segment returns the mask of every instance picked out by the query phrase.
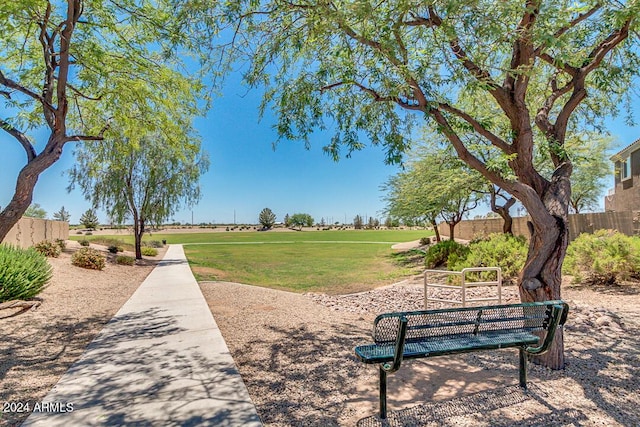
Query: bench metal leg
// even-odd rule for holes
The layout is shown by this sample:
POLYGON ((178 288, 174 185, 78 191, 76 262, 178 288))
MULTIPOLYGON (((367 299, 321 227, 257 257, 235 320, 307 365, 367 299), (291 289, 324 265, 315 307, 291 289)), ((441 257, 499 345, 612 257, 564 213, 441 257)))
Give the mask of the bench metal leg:
POLYGON ((379 385, 379 389, 380 419, 386 419, 387 415, 387 403, 386 399, 387 395, 387 372, 380 366, 379 370, 380 374, 379 385))
POLYGON ((524 348, 519 348, 519 382, 521 387, 525 389, 527 388, 527 355, 524 348))

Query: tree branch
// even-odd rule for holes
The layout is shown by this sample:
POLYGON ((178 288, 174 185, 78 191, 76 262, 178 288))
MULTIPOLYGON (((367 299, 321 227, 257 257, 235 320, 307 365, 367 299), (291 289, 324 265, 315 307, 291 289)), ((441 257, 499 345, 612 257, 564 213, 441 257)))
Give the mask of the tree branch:
POLYGON ((460 159, 479 172, 486 178, 493 183, 498 186, 513 194, 514 188, 514 183, 506 180, 494 171, 487 168, 485 163, 480 160, 468 150, 464 143, 450 125, 446 118, 438 108, 431 108, 428 112, 436 121, 440 126, 441 130, 450 142, 456 151, 460 159))
POLYGON ((0 127, 15 138, 21 144, 25 151, 27 156, 27 162, 31 162, 37 155, 33 146, 25 134, 18 130, 14 126, 2 119, 0 119, 0 127))
POLYGON ((358 82, 337 82, 320 88, 321 93, 322 92, 341 86, 346 85, 352 85, 369 94, 375 102, 393 102, 406 109, 418 111, 423 111, 423 107, 417 102, 413 103, 408 99, 404 100, 400 97, 396 96, 386 96, 379 94, 376 90, 366 86, 358 82))
POLYGON ((41 103, 44 108, 48 108, 52 110, 56 109, 41 96, 25 87, 10 79, 5 77, 5 76, 0 69, 0 84, 12 89, 13 89, 26 95, 41 103))
POLYGON ((455 115, 471 125, 476 132, 487 139, 495 146, 507 154, 511 154, 515 153, 514 148, 504 140, 500 138, 490 131, 486 129, 475 119, 467 113, 445 103, 439 103, 438 107, 450 113, 455 115))

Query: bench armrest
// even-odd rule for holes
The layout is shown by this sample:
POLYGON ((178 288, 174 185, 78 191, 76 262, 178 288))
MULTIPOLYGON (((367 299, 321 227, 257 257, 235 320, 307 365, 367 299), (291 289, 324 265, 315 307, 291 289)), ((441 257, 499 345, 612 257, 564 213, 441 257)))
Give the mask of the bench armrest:
POLYGON ((392 373, 397 371, 402 363, 404 350, 406 333, 408 325, 408 321, 407 317, 403 315, 399 319, 399 327, 398 334, 396 339, 394 357, 393 363, 388 362, 381 364, 381 369, 388 373, 392 373))
POLYGON ((532 354, 541 354, 548 350, 549 347, 553 341, 556 331, 559 325, 563 324, 567 317, 568 307, 566 304, 554 304, 551 308, 551 316, 545 337, 541 345, 537 347, 526 347, 525 352, 532 354))

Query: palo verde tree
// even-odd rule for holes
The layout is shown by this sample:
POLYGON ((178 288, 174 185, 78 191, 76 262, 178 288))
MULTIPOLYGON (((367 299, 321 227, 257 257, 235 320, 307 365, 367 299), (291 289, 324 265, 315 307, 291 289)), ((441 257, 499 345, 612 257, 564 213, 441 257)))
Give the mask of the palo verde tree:
MULTIPOLYGON (((143 235, 149 225, 157 225, 169 218, 184 204, 189 206, 199 200, 200 194, 198 182, 201 175, 208 169, 209 163, 207 156, 200 151, 200 142, 197 136, 191 133, 172 135, 179 140, 171 140, 166 135, 156 134, 145 135, 142 130, 138 132, 131 130, 128 137, 122 134, 120 138, 110 144, 99 141, 87 141, 76 149, 76 163, 69 173, 71 182, 69 188, 79 187, 86 198, 91 200, 94 207, 100 207, 120 225, 127 218, 131 218, 133 222, 136 258, 142 259, 141 244, 143 235)), ((188 126, 185 131, 192 129, 188 126)))
POLYGON ((92 0, 22 0, 2 2, 0 6, 0 94, 4 102, 3 114, 0 118, 0 129, 24 150, 26 160, 17 177, 13 196, 0 213, 0 242, 32 202, 34 188, 41 174, 59 159, 65 146, 71 142, 103 140, 110 123, 138 122, 151 131, 172 125, 180 127, 168 113, 173 105, 196 110, 195 98, 202 92, 198 82, 179 72, 181 54, 169 44, 188 39, 176 22, 172 0, 149 3, 141 0, 129 0, 125 2, 92 0), (35 141, 35 134, 44 135, 43 141, 35 141))
MULTIPOLYGON (((309 140, 314 129, 330 126, 337 131, 325 150, 337 159, 343 147, 347 152, 364 147, 361 137, 385 147, 388 161, 398 161, 408 145, 413 119, 428 120, 446 138, 462 161, 519 200, 530 214, 530 244, 527 259, 518 283, 522 301, 560 299, 561 269, 568 242, 567 218, 571 189, 572 162, 564 149, 567 132, 614 111, 640 69, 637 48, 633 43, 640 16, 640 1, 564 0, 464 1, 460 0, 318 1, 234 1, 227 13, 236 17, 238 44, 244 40, 252 61, 246 77, 249 84, 267 86, 263 107, 273 109, 278 117, 277 130, 281 138, 309 140), (548 146, 555 172, 548 179, 534 166, 534 145, 539 140, 548 146), (508 167, 508 174, 481 159, 477 151, 491 149, 508 167), (468 141, 469 131, 479 137, 468 141)), ((544 359, 546 366, 560 369, 564 364, 562 333, 544 359)))

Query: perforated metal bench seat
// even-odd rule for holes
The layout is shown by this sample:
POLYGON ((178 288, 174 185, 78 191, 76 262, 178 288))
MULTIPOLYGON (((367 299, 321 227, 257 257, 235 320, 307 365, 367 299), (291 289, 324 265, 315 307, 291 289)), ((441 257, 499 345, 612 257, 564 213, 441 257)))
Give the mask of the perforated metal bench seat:
MULTIPOLYGON (((443 338, 439 337, 421 341, 405 341, 403 359, 413 359, 468 352, 486 349, 510 348, 538 344, 539 337, 531 333, 525 332, 492 332, 478 335, 467 334, 443 338)), ((360 361, 368 364, 393 362, 396 348, 395 344, 374 344, 355 347, 356 354, 360 361)))
POLYGON ((415 359, 476 351, 509 348, 518 348, 520 365, 519 374, 520 385, 526 389, 526 367, 528 355, 540 354, 546 351, 552 343, 557 328, 565 323, 568 312, 568 304, 558 300, 542 302, 489 306, 406 312, 387 313, 379 315, 374 321, 373 336, 374 343, 355 346, 355 354, 360 361, 369 364, 380 363, 380 418, 386 418, 386 390, 387 374, 397 371, 405 359, 415 359))

